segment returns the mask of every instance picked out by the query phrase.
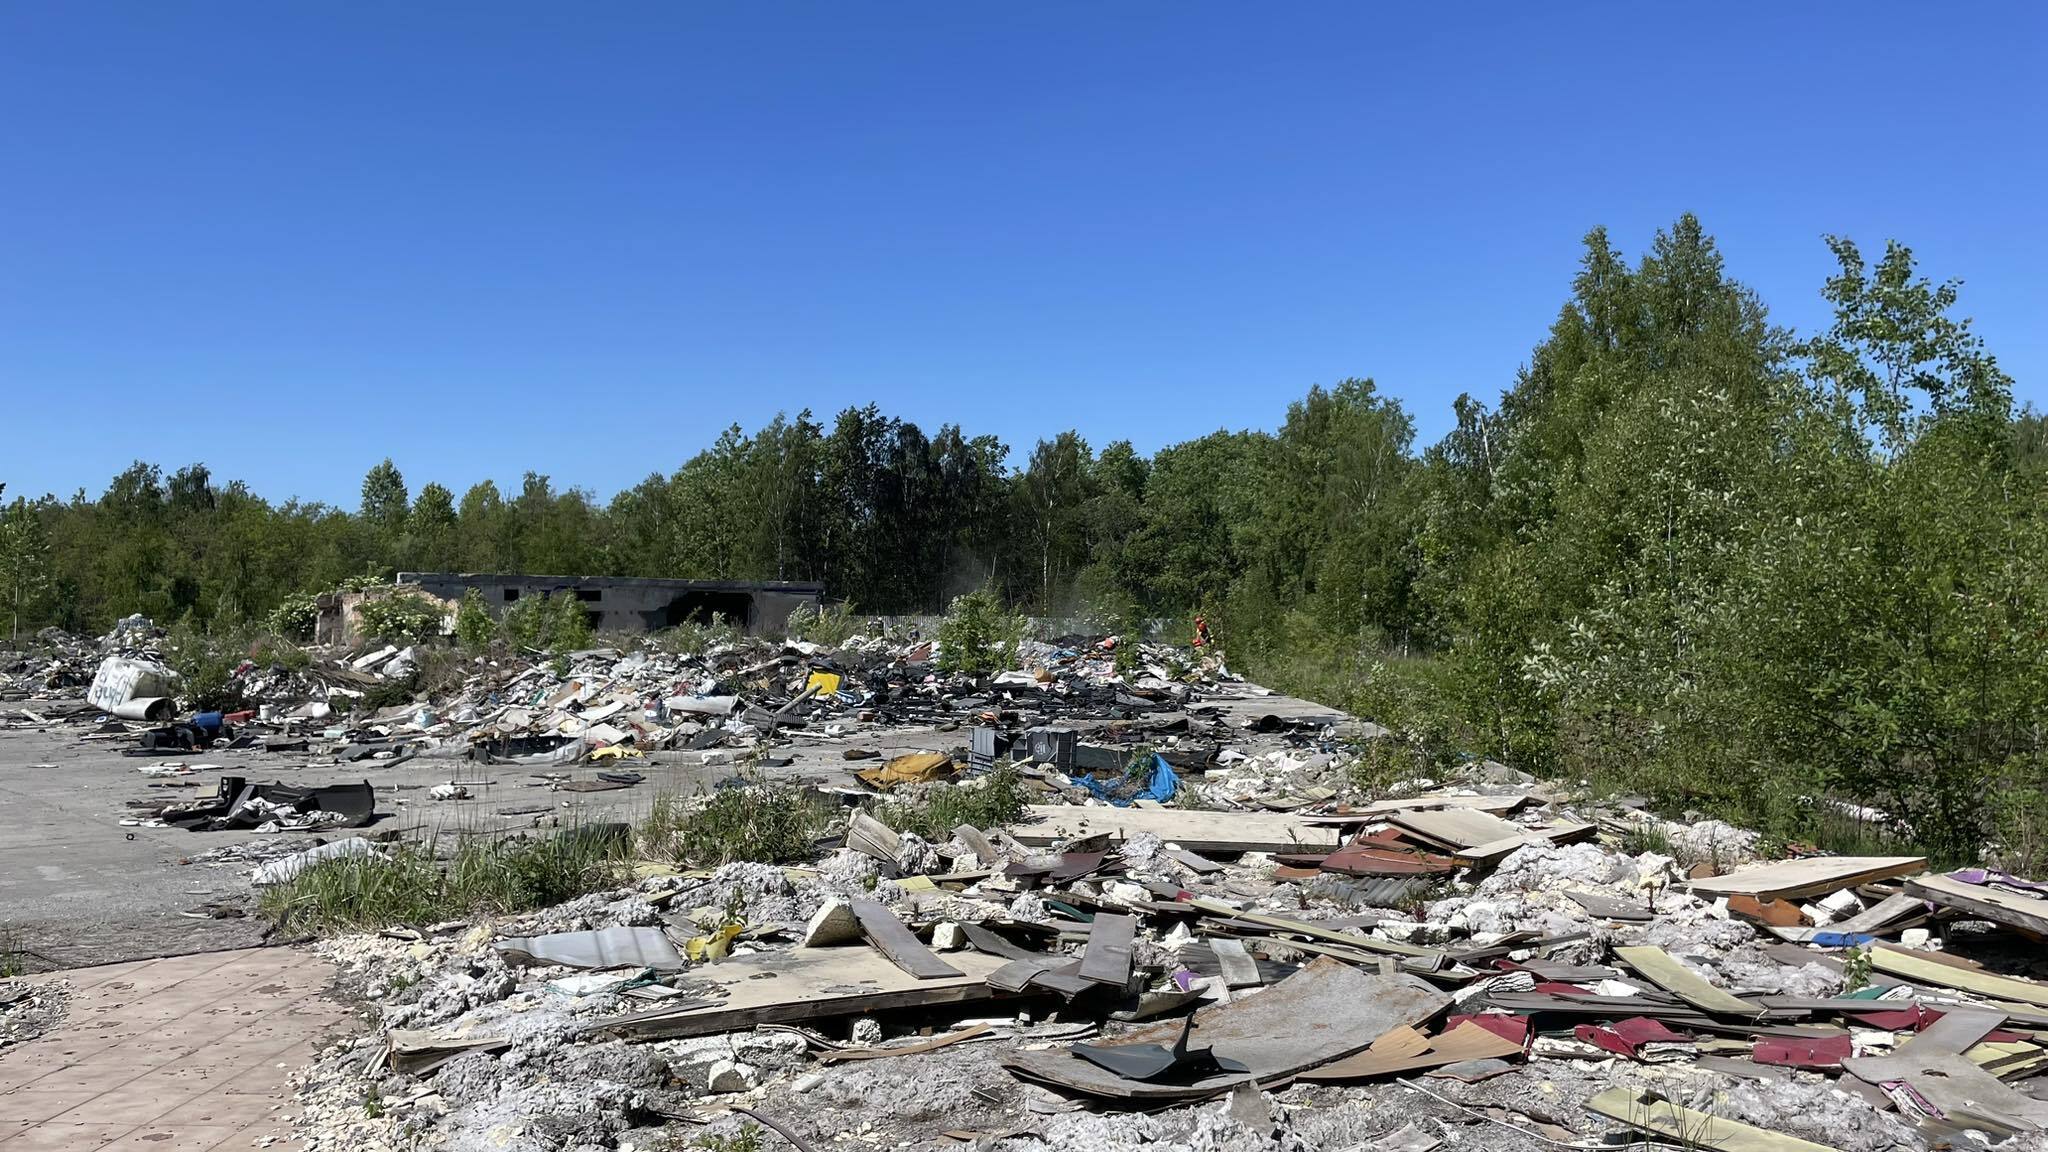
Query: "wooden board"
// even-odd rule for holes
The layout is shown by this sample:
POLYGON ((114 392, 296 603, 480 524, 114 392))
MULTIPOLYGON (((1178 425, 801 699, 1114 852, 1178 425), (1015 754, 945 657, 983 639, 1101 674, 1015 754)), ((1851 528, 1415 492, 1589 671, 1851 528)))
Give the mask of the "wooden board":
POLYGON ((1711 895, 1745 894, 1767 899, 1796 899, 1825 894, 1872 881, 1896 877, 1925 869, 1925 857, 1817 857, 1782 861, 1738 870, 1728 875, 1688 881, 1691 891, 1711 895))
POLYGON ((1313 923, 1237 910, 1219 901, 1198 898, 1185 902, 1190 906, 1208 915, 1221 918, 1235 924, 1253 926, 1282 934, 1299 935, 1373 952, 1438 959, 1445 955, 1439 950, 1406 943, 1352 935, 1327 929, 1313 923))
POLYGON ((1486 812, 1470 809, 1446 809, 1418 811, 1397 811, 1388 816, 1389 821, 1403 830, 1430 842, 1454 849, 1466 849, 1508 839, 1518 840, 1527 833, 1527 829, 1486 812))
POLYGON ((1080 976, 1092 982, 1121 988, 1128 984, 1131 976, 1132 951, 1137 923, 1135 916, 1119 914, 1099 913, 1090 925, 1089 937, 1082 956, 1080 976))
POLYGON ((2019 928, 2039 936, 2048 934, 2048 900, 2026 896, 1986 886, 1968 884, 1937 873, 1912 878, 1905 881, 1903 895, 1968 913, 1972 916, 2019 928))
POLYGON ((1617 947, 1614 951, 1617 958, 1660 988, 1677 996, 1689 1004, 1706 1012, 1751 1017, 1760 1014, 1760 1006, 1742 1000, 1708 982, 1685 967, 1661 949, 1653 946, 1617 947))
POLYGON ((983 1000, 995 994, 985 980, 1006 962, 970 951, 953 954, 962 974, 942 980, 920 980, 902 971, 881 953, 863 944, 757 953, 692 968, 684 981, 693 995, 702 989, 725 997, 711 1006, 668 1007, 595 1021, 586 1032, 614 1032, 639 1038, 680 1038, 751 1028, 758 1024, 790 1023, 888 1010, 983 1000))
POLYGON ((948 965, 922 944, 912 932, 884 906, 875 900, 857 899, 851 902, 853 910, 870 942, 906 973, 923 980, 942 979, 961 976, 960 971, 948 965))
POLYGON ((1834 1152, 1828 1146, 1686 1108, 1648 1093, 1625 1088, 1614 1088, 1593 1097, 1585 1105, 1593 1112, 1641 1130, 1656 1133, 1688 1149, 1711 1149, 1717 1152, 1834 1152))
POLYGON ((1909 950, 1881 945, 1871 950, 1871 963, 1876 970, 1919 983, 1968 991, 1995 998, 2048 1007, 2048 985, 1947 964, 1924 958, 1924 954, 1909 950))
POLYGON ((1026 819, 1003 829, 1019 842, 1028 846, 1042 846, 1082 836, 1109 833, 1125 838, 1146 832, 1186 850, 1234 852, 1257 851, 1283 852, 1305 849, 1334 849, 1342 843, 1338 828, 1309 825, 1292 814, 1142 809, 1070 805, 1033 805, 1026 808, 1026 819))
POLYGON ((1535 798, 1527 794, 1517 794, 1502 796, 1484 796, 1430 793, 1378 800, 1339 815, 1326 816, 1322 819, 1348 819, 1358 823, 1358 817, 1377 817, 1396 812, 1433 809, 1468 809, 1494 813, 1511 812, 1535 802, 1535 798))

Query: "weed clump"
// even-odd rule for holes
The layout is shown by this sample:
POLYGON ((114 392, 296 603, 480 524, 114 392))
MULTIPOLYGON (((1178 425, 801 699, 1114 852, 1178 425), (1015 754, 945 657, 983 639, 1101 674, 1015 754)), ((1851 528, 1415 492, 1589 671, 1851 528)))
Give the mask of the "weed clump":
POLYGON ((660 796, 639 834, 644 853, 689 867, 714 867, 738 861, 782 863, 810 858, 817 840, 835 824, 836 809, 814 791, 794 784, 768 782, 756 779, 687 800, 660 796))
POLYGON ((934 785, 919 798, 893 801, 880 805, 875 817, 896 831, 914 833, 928 841, 942 843, 951 838, 953 828, 966 823, 982 830, 1017 820, 1024 814, 1025 796, 1022 778, 1015 768, 1005 764, 978 780, 934 785))
POLYGON ((431 845, 398 845, 385 856, 356 856, 317 862, 286 883, 266 889, 258 905, 262 913, 287 930, 314 932, 337 932, 429 923, 478 915, 513 913, 553 905, 585 894, 619 887, 630 879, 629 861, 620 839, 576 834, 541 839, 464 840, 444 866, 431 845))
POLYGON ((988 675, 1015 667, 1019 645, 1025 634, 1027 622, 1022 616, 1008 612, 995 592, 988 587, 954 599, 946 616, 939 626, 937 663, 941 671, 965 673, 974 676, 988 675))

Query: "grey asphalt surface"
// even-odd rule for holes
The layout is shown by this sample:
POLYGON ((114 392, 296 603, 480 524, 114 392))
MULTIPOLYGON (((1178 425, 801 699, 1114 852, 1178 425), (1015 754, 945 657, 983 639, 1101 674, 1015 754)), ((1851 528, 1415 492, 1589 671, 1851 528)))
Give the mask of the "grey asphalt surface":
MULTIPOLYGON (((87 739, 83 727, 0 730, 0 946, 24 954, 32 968, 66 968, 253 945, 264 940, 264 925, 257 916, 215 920, 184 915, 211 903, 254 909, 246 862, 200 863, 190 857, 221 846, 282 837, 310 847, 314 833, 192 832, 173 827, 122 827, 130 800, 210 797, 221 774, 304 786, 370 781, 376 791, 379 820, 368 831, 427 829, 471 835, 494 835, 535 827, 642 819, 661 795, 691 795, 735 773, 733 765, 704 765, 694 753, 660 753, 619 765, 649 778, 630 789, 588 793, 552 791, 533 779, 540 768, 422 757, 391 767, 376 759, 336 765, 317 755, 218 750, 181 758, 127 757, 120 738, 87 739), (148 778, 136 768, 161 760, 220 765, 170 782, 148 778), (433 801, 426 790, 454 780, 474 785, 467 801, 433 801), (543 807, 543 814, 501 815, 501 810, 543 807)), ((885 757, 918 750, 945 751, 966 746, 967 731, 917 728, 860 732, 834 739, 815 732, 792 733, 793 743, 775 751, 795 761, 764 774, 854 787, 843 752, 848 747, 875 748, 885 757)), ((1328 714, 1329 709, 1285 696, 1221 702, 1227 716, 1328 714)), ((563 769, 576 779, 592 779, 602 767, 585 764, 563 769)), ((1249 751, 1264 742, 1249 738, 1238 745, 1249 751)))

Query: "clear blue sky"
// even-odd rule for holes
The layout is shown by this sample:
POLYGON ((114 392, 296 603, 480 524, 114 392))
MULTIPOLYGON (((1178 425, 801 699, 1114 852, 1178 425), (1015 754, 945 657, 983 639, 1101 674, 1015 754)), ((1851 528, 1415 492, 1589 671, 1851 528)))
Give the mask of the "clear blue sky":
POLYGON ((1391 6, 1357 4, 185 3, 9 0, 0 9, 0 473, 13 493, 98 491, 130 459, 205 464, 264 493, 354 504, 364 469, 389 454, 416 488, 538 471, 602 495, 679 464, 729 424, 872 401, 931 430, 947 420, 1003 436, 1018 463, 1033 439, 1075 426, 1095 444, 1126 436, 1146 450, 1222 427, 1272 427, 1308 385, 1369 374, 1415 411, 1425 442, 1442 433, 1457 392, 1496 396, 1558 310, 1585 230, 1604 223, 1632 257, 1679 212, 1694 210, 1782 323, 1820 322, 1824 231, 1913 244, 1929 273, 1964 278, 1964 305, 2028 398, 2040 401, 2048 364, 2047 11, 2040 4, 1836 5, 1391 6))

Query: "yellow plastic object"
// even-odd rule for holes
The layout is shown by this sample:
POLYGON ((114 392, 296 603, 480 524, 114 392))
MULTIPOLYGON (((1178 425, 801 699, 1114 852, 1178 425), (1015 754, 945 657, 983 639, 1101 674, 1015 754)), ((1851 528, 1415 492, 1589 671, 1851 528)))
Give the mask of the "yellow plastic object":
POLYGON ((859 780, 880 791, 887 791, 901 784, 926 782, 950 776, 954 769, 953 761, 945 753, 911 753, 891 759, 882 766, 855 773, 859 780))
POLYGON ((626 745, 609 745, 592 751, 588 758, 594 761, 627 758, 643 758, 644 754, 639 748, 626 745))
POLYGON ((815 689, 818 695, 828 695, 838 692, 842 683, 842 676, 836 673, 824 671, 812 671, 807 682, 807 687, 815 689))
POLYGON ((689 939, 685 944, 685 956, 693 963, 714 962, 724 959, 728 953, 732 942, 745 931, 745 924, 729 921, 715 932, 689 939))

